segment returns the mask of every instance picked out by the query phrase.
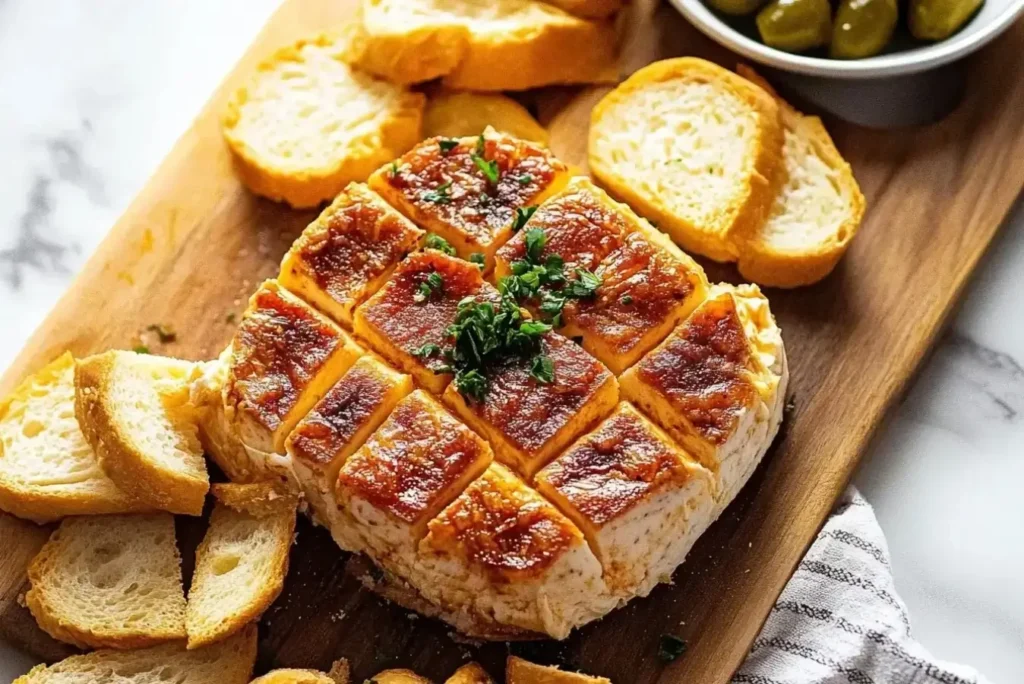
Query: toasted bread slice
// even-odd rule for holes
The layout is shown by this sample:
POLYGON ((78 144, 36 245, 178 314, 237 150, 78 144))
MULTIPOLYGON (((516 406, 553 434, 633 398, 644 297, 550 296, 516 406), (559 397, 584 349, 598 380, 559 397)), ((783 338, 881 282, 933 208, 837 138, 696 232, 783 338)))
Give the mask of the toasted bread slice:
POLYGON ((584 20, 538 0, 362 0, 360 29, 345 56, 355 66, 399 84, 417 83, 441 77, 448 88, 484 91, 519 90, 554 84, 613 82, 616 76, 616 37, 612 23, 584 20))
POLYGON ((446 680, 445 684, 494 684, 493 680, 483 667, 475 662, 471 662, 462 666, 450 677, 446 680))
POLYGON ((27 674, 15 680, 15 684, 91 684, 98 683, 135 684, 163 684, 167 682, 178 684, 248 684, 256 657, 257 637, 255 624, 229 639, 202 649, 187 652, 183 641, 130 651, 101 650, 84 655, 72 656, 51 666, 39 665, 27 674))
POLYGON ((325 673, 315 670, 307 669, 279 669, 273 670, 253 680, 250 684, 336 684, 334 679, 333 679, 325 673))
POLYGON ((488 127, 521 139, 547 145, 549 137, 547 132, 522 105, 507 96, 499 94, 467 92, 441 92, 429 98, 424 116, 424 137, 436 137, 457 138, 478 135, 488 127))
POLYGON ((641 69, 603 99, 592 112, 588 151, 590 170, 601 183, 668 234, 685 249, 719 261, 734 261, 739 255, 738 238, 753 233, 763 224, 785 175, 782 159, 783 135, 778 106, 772 97, 745 79, 710 62, 695 58, 678 58, 657 62, 641 69))
POLYGON ((515 656, 509 656, 506 665, 506 684, 612 684, 607 678, 590 676, 580 673, 564 671, 556 667, 536 664, 515 656))
POLYGON ((237 168, 244 183, 255 193, 299 207, 315 206, 336 196, 349 182, 365 180, 374 169, 408 149, 420 139, 424 96, 352 69, 338 58, 347 43, 346 39, 322 36, 282 49, 261 65, 251 83, 237 91, 229 104, 223 123, 224 135, 237 160, 237 168))
POLYGON ((380 672, 372 677, 369 681, 379 684, 431 684, 430 680, 423 677, 408 669, 388 669, 380 672))
POLYGON ((196 553, 196 567, 190 590, 185 622, 190 650, 224 639, 258 618, 281 592, 288 567, 288 556, 294 537, 297 499, 286 494, 272 495, 277 490, 270 484, 214 485, 214 495, 219 499, 211 516, 208 531, 196 553))
POLYGON ((805 116, 778 97, 769 84, 748 67, 740 64, 738 71, 740 75, 763 88, 778 101, 784 128, 785 140, 783 153, 787 180, 776 197, 766 222, 745 240, 740 251, 738 267, 743 277, 763 285, 781 287, 796 287, 815 283, 830 273, 843 255, 858 229, 865 209, 865 201, 849 165, 841 156, 820 119, 814 116, 805 116))
POLYGON ((87 440, 96 452, 104 471, 123 491, 154 508, 181 514, 200 515, 209 484, 203 452, 198 436, 197 413, 190 401, 190 384, 197 366, 189 361, 116 350, 86 358, 78 362, 75 374, 76 396, 76 415, 87 440))
POLYGON ((589 18, 602 18, 610 16, 627 5, 628 0, 543 0, 546 2, 577 16, 589 18))
POLYGON ((0 510, 41 523, 54 521, 69 515, 92 515, 144 511, 150 507, 129 497, 104 473, 94 452, 82 432, 75 415, 74 360, 70 353, 65 353, 21 383, 10 396, 0 402, 0 510))
POLYGON ((185 602, 179 554, 176 544, 173 517, 168 513, 70 518, 64 520, 29 566, 28 575, 31 586, 25 597, 26 603, 42 629, 55 638, 82 647, 139 648, 185 637, 185 602))

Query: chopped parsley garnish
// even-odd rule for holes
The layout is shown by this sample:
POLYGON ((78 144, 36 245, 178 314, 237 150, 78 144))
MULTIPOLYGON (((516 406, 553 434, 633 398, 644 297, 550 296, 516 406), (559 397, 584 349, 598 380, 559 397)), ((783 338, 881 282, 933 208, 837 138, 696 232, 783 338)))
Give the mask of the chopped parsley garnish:
POLYGON ((456 147, 459 143, 459 140, 444 138, 439 141, 439 146, 442 153, 446 154, 456 147))
POLYGON ((628 295, 623 295, 620 300, 623 305, 630 305, 634 302, 632 296, 627 294, 628 295))
POLYGON ((485 267, 486 261, 485 255, 481 253, 471 253, 469 256, 469 261, 478 265, 482 269, 485 267))
POLYGON ((139 344, 133 347, 133 352, 140 354, 150 354, 150 350, 148 346, 139 344))
POLYGON ((452 184, 450 180, 442 184, 436 190, 427 192, 422 197, 423 200, 429 202, 437 204, 449 204, 451 201, 450 189, 452 184))
POLYGON ((481 171, 492 185, 496 185, 499 181, 500 173, 499 167, 497 161, 493 160, 487 160, 480 156, 473 154, 472 159, 475 164, 481 171))
POLYGON ((451 246, 449 242, 440 236, 434 233, 428 233, 425 242, 425 248, 432 249, 442 252, 450 256, 456 256, 456 252, 455 248, 451 246))
POLYGON ((666 663, 671 663, 679 657, 684 654, 687 649, 687 643, 678 637, 670 634, 662 634, 660 638, 658 653, 659 659, 666 663))
POLYGON ((575 271, 576 278, 570 281, 564 291, 567 297, 582 299, 593 297, 602 282, 600 276, 583 268, 576 268, 575 271))
POLYGON ((431 297, 433 293, 442 291, 444 283, 442 276, 436 272, 432 272, 427 277, 425 281, 419 284, 417 291, 413 297, 414 302, 419 303, 424 303, 431 297))
POLYGON ((478 138, 475 147, 475 155, 478 156, 483 157, 485 152, 485 139, 483 133, 478 138))
POLYGON ((532 362, 530 374, 534 379, 543 384, 548 384, 554 381, 555 374, 553 360, 545 355, 541 354, 534 357, 532 362))
POLYGON ((177 340, 177 336, 173 329, 169 326, 165 326, 161 324, 152 324, 147 327, 146 330, 152 332, 156 332, 158 336, 159 341, 164 344, 173 342, 177 340))
POLYGON ((393 177, 397 176, 399 172, 399 168, 397 162, 398 161, 392 161, 391 164, 391 176, 393 177))
POLYGON ((512 228, 512 232, 515 233, 522 229, 537 210, 537 206, 530 206, 523 208, 517 208, 515 212, 515 217, 512 228))
POLYGON ((456 388, 461 394, 477 401, 483 401, 489 389, 489 384, 487 378, 477 370, 471 369, 472 370, 457 371, 454 380, 456 388))
POLYGON ((531 174, 523 174, 517 177, 517 182, 522 185, 526 185, 532 182, 533 178, 531 174))
POLYGON ((434 343, 426 343, 412 352, 412 355, 423 358, 428 358, 435 355, 439 355, 441 352, 440 346, 434 343))
POLYGON ((541 252, 546 244, 547 238, 545 232, 541 229, 536 228, 528 230, 525 236, 525 240, 527 257, 530 261, 535 263, 539 262, 541 252))

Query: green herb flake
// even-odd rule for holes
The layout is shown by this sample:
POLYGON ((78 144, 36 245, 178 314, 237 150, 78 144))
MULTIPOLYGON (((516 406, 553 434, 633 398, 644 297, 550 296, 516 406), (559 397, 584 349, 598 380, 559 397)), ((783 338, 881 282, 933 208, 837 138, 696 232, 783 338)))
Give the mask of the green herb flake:
POLYGON ((515 233, 519 232, 527 223, 537 210, 537 206, 529 206, 524 208, 517 208, 515 211, 515 217, 512 228, 512 232, 515 233))
POLYGON ((546 235, 543 229, 535 228, 527 231, 525 235, 525 239, 527 258, 532 262, 537 264, 540 260, 540 256, 547 241, 546 235))
POLYGON ((177 340, 177 335, 171 327, 160 324, 152 324, 147 327, 146 330, 157 334, 159 341, 163 344, 174 342, 177 340))
POLYGON ((493 160, 489 161, 480 156, 474 154, 472 157, 473 162, 481 171, 487 179, 490 184, 495 185, 498 183, 500 176, 500 170, 497 161, 493 160))
POLYGON ((538 382, 542 384, 549 384, 554 381, 555 376, 554 365, 551 358, 543 354, 539 354, 533 358, 531 366, 530 375, 538 382))
POLYGON ((472 370, 457 372, 454 380, 457 389, 460 393, 477 401, 483 401, 488 390, 488 383, 487 379, 483 374, 473 368, 472 370))
POLYGON ((439 146, 442 154, 446 154, 459 145, 459 140, 444 138, 439 141, 439 146))
POLYGON ((427 277, 425 281, 419 284, 417 291, 412 298, 414 302, 420 304, 426 302, 434 292, 442 291, 444 283, 442 276, 436 272, 432 272, 427 277))
POLYGON ((436 204, 449 204, 451 201, 450 189, 452 184, 450 180, 437 187, 436 190, 427 192, 422 195, 422 200, 436 204))
POLYGON ((627 294, 622 296, 620 300, 622 304, 627 306, 633 304, 633 297, 627 294))
POLYGON ((602 283, 600 276, 583 268, 575 268, 575 278, 569 282, 564 292, 566 296, 579 299, 584 299, 593 297, 602 283))
POLYGON ((476 156, 483 157, 485 152, 485 139, 483 133, 478 138, 475 147, 475 152, 474 152, 476 156))
POLYGON ((424 244, 425 248, 432 249, 442 252, 450 256, 456 256, 456 251, 446 239, 434 233, 428 233, 424 244))
POLYGON ((233 324, 236 320, 236 314, 233 312, 229 312, 225 317, 225 322, 228 324, 233 324))
POLYGON ((687 642, 671 634, 662 634, 659 643, 658 655, 659 659, 666 663, 671 663, 686 652, 687 648, 687 642))
POLYGON ((397 161, 392 161, 390 167, 391 165, 391 174, 392 178, 393 178, 398 175, 399 171, 399 167, 398 166, 397 161))
POLYGON ((552 330, 552 325, 539 321, 526 321, 521 324, 519 331, 527 336, 538 337, 552 330))
POLYGON ((150 350, 148 346, 140 344, 133 347, 133 352, 140 354, 150 354, 150 350))
POLYGON ((486 258, 484 254, 480 253, 471 253, 469 256, 469 261, 477 265, 482 269, 486 266, 486 258))
POLYGON ((413 355, 420 358, 428 358, 432 356, 441 354, 441 347, 435 343, 426 343, 411 352, 413 355))
POLYGON ((519 184, 523 185, 527 185, 533 181, 533 178, 531 174, 523 174, 519 176, 516 179, 519 184))

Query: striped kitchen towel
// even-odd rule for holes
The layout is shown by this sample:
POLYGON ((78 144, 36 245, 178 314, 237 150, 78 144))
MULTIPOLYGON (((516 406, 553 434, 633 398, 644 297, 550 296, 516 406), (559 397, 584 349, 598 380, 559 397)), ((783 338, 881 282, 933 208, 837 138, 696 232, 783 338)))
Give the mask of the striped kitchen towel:
POLYGON ((907 610, 894 588, 886 542, 871 507, 855 488, 848 489, 779 598, 745 662, 731 680, 736 684, 987 684, 987 680, 972 668, 938 661, 912 638, 907 610))

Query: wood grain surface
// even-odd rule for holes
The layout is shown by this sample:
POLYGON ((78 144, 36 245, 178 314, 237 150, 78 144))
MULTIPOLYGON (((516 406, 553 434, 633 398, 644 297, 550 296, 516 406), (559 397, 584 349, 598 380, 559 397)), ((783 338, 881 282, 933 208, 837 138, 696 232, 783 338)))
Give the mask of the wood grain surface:
MULTIPOLYGON (((440 682, 468 657, 479 659, 497 676, 508 651, 610 677, 617 684, 664 682, 725 683, 742 660, 774 602, 842 490, 873 433, 922 360, 1024 182, 1024 133, 1019 106, 1024 102, 1024 24, 1020 23, 971 61, 967 98, 946 121, 921 129, 879 132, 826 120, 838 146, 851 163, 870 205, 865 224, 837 271, 816 287, 768 293, 784 333, 792 370, 791 408, 779 439, 738 499, 700 540, 674 581, 561 642, 476 645, 454 638, 449 627, 388 604, 363 589, 326 532, 301 524, 286 589, 261 624, 260 666, 328 666, 337 656, 351 659, 357 682, 385 667, 410 667, 440 682), (662 633, 677 634, 689 643, 686 655, 666 666, 656 656, 662 633)), ((228 340, 246 298, 260 280, 273 275, 284 250, 313 215, 252 197, 236 182, 218 122, 226 97, 274 47, 330 27, 347 16, 353 3, 340 0, 290 0, 282 6, 110 234, 0 382, 1 392, 66 348, 78 355, 135 344, 148 324, 171 324, 179 334, 176 343, 154 346, 153 352, 199 359, 212 358, 228 340)), ((46 537, 46 529, 0 517, 0 636, 50 660, 69 651, 39 632, 17 598, 24 590, 24 565, 46 537)), ((624 35, 624 74, 658 57, 696 53, 732 66, 736 59, 703 38, 666 5, 638 0, 624 35)), ((523 96, 551 129, 552 147, 567 161, 583 164, 590 108, 603 91, 554 88, 523 96)), ((202 531, 202 521, 181 519, 178 532, 186 553, 202 531)), ((713 266, 710 277, 738 282, 733 269, 713 266)))

